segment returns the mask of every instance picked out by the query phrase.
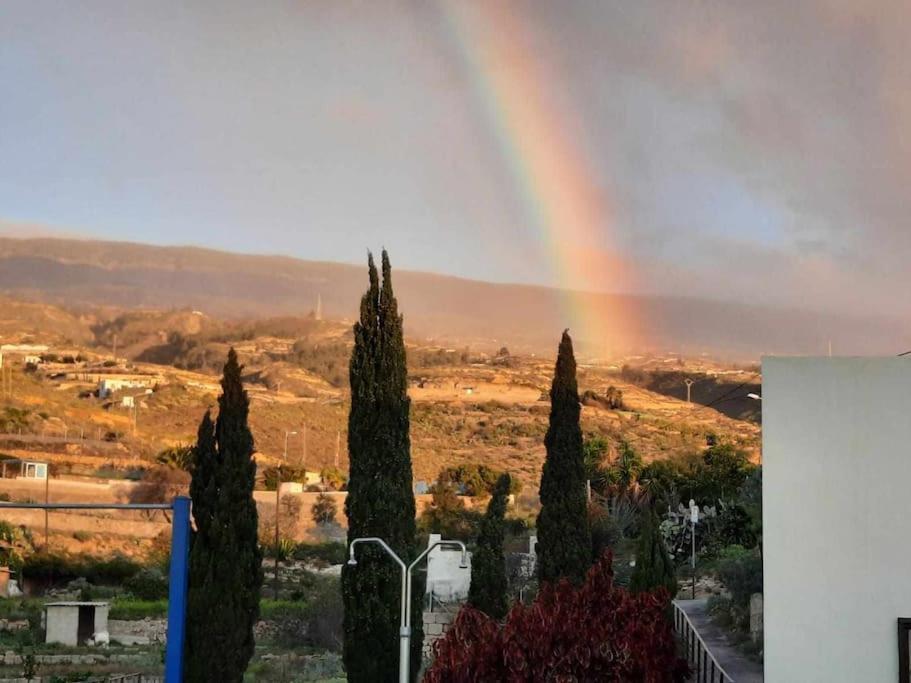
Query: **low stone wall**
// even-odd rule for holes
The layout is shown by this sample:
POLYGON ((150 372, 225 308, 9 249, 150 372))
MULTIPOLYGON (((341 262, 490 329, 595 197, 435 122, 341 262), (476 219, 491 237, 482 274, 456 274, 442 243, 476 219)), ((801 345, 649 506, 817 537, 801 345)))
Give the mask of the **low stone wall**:
POLYGON ((165 619, 156 619, 147 618, 139 620, 108 620, 108 629, 110 639, 121 643, 125 645, 157 643, 164 643, 166 639, 167 623, 165 619))
POLYGON ((424 633, 423 648, 424 658, 430 658, 434 643, 448 631, 455 619, 458 611, 439 611, 435 612, 423 612, 423 629, 424 633))
MULTIPOLYGON (((148 662, 148 655, 144 653, 131 654, 127 653, 107 653, 95 651, 84 653, 46 654, 35 654, 36 665, 57 666, 82 665, 132 665, 131 669, 148 662)), ((23 661, 22 656, 15 652, 9 650, 0 654, 0 666, 21 666, 23 661)))

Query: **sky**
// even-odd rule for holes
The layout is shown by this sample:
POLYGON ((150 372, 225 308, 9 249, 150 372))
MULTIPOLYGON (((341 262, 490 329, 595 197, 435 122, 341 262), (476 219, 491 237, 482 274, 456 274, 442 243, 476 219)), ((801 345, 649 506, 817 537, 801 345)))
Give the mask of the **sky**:
POLYGON ((360 263, 367 249, 389 248, 396 266, 501 282, 535 283, 586 290, 667 294, 898 316, 911 315, 911 191, 911 60, 911 3, 894 0, 865 3, 846 0, 685 1, 334 0, 231 2, 8 0, 0 5, 0 231, 14 235, 56 233, 360 263))

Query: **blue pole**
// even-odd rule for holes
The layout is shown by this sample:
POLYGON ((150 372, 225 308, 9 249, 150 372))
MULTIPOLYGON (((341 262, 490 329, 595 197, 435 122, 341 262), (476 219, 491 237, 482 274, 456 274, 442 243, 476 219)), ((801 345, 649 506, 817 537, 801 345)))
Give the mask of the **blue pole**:
POLYGON ((190 498, 181 496, 174 499, 173 509, 171 556, 169 583, 168 619, 165 662, 165 683, 183 683, 183 658, 186 623, 189 549, 190 531, 190 498))

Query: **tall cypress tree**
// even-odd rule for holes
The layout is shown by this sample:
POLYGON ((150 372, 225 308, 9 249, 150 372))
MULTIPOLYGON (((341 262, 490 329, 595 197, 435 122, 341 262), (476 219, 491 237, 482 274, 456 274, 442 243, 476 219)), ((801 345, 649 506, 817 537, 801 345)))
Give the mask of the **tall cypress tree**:
MULTIPOLYGON (((407 395, 407 374, 402 324, 392 286, 389 260, 385 249, 382 255, 382 287, 372 256, 368 258, 369 288, 361 300, 360 319, 354 326, 354 346, 350 363, 351 404, 348 433, 350 473, 345 507, 348 520, 348 543, 359 537, 381 537, 406 563, 415 556, 416 527, 410 450, 409 419, 410 400, 407 395)), ((401 579, 400 569, 380 548, 368 544, 357 548, 357 566, 343 566, 342 587, 344 607, 344 662, 348 681, 370 683, 398 680, 401 579)), ((412 608, 412 679, 416 676, 420 664, 422 640, 422 590, 416 588, 412 608)))
POLYGON ((545 436, 546 455, 539 492, 541 507, 537 523, 538 536, 537 553, 538 574, 541 581, 555 582, 564 577, 581 584, 591 563, 591 537, 588 520, 582 435, 580 425, 580 406, 572 341, 567 331, 564 331, 559 347, 551 393, 551 407, 549 427, 545 436))
POLYGON ((196 527, 190 555, 185 677, 188 683, 206 683, 213 681, 240 683, 254 649, 253 627, 259 616, 260 591, 263 580, 262 557, 257 538, 258 517, 253 495, 256 465, 253 459, 253 438, 248 425, 249 400, 241 382, 241 368, 232 347, 224 367, 218 417, 214 425, 208 412, 203 417, 198 432, 191 489, 196 527))
POLYGON ((660 533, 659 522, 653 507, 649 505, 642 513, 641 531, 636 554, 636 563, 630 582, 630 588, 632 592, 641 592, 653 590, 662 586, 668 589, 672 598, 676 596, 678 589, 678 584, 674 567, 660 533))
POLYGON ((499 620, 504 618, 508 610, 507 590, 508 586, 503 545, 505 524, 504 520, 511 481, 508 474, 502 474, 497 481, 481 525, 476 549, 472 557, 471 580, 468 601, 470 605, 494 618, 499 620))

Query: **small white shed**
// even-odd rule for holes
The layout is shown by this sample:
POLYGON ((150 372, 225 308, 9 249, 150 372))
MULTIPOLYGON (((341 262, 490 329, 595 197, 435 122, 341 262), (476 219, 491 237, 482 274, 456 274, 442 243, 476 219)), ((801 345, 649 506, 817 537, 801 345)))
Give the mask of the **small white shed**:
POLYGON ((72 601, 48 603, 45 606, 45 613, 46 643, 57 643, 71 646, 86 645, 90 639, 97 639, 98 635, 104 634, 107 639, 108 626, 109 602, 80 602, 72 601))

